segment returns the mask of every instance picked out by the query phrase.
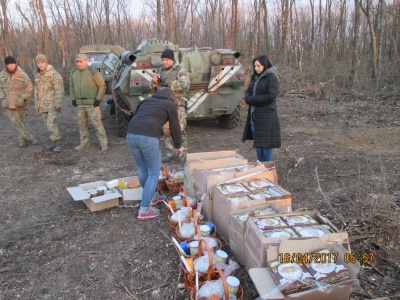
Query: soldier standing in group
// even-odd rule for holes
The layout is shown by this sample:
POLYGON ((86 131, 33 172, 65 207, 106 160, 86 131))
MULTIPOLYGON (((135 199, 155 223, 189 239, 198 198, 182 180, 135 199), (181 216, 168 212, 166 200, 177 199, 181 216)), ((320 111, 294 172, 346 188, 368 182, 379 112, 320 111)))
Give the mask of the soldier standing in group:
POLYGON ((72 70, 70 81, 70 97, 72 101, 72 105, 78 107, 78 124, 80 136, 80 145, 74 148, 75 150, 80 151, 87 147, 89 142, 88 122, 88 118, 90 119, 95 129, 101 148, 101 152, 108 151, 108 143, 106 134, 102 122, 101 117, 100 102, 105 94, 106 86, 104 80, 101 75, 96 69, 92 68, 88 65, 88 60, 86 54, 77 54, 75 58, 77 69, 72 70))
POLYGON ((17 129, 19 141, 19 147, 23 148, 27 146, 29 141, 34 145, 39 144, 39 141, 28 132, 26 128, 26 119, 28 106, 28 102, 32 95, 32 90, 33 88, 32 83, 27 74, 18 66, 17 66, 15 58, 11 56, 7 56, 5 59, 6 69, 0 73, 0 99, 2 103, 2 107, 6 110, 6 113, 17 129))
POLYGON ((60 74, 56 71, 52 65, 49 65, 45 55, 39 53, 35 59, 38 68, 37 73, 35 76, 35 101, 36 111, 40 112, 50 135, 51 143, 46 146, 47 150, 52 150, 56 152, 62 152, 61 139, 57 126, 56 121, 61 111, 64 98, 64 91, 63 80, 60 74))
MULTIPOLYGON (((188 71, 177 63, 175 59, 173 50, 166 48, 161 55, 163 67, 160 69, 158 74, 153 74, 153 78, 151 84, 152 89, 159 89, 163 87, 169 87, 174 91, 179 103, 179 119, 182 135, 182 144, 183 152, 182 159, 184 160, 188 151, 186 134, 185 129, 186 125, 187 105, 187 101, 185 97, 190 87, 190 80, 188 71)), ((165 154, 162 158, 162 162, 169 162, 175 158, 175 148, 171 137, 164 136, 162 140, 164 141, 165 154)))

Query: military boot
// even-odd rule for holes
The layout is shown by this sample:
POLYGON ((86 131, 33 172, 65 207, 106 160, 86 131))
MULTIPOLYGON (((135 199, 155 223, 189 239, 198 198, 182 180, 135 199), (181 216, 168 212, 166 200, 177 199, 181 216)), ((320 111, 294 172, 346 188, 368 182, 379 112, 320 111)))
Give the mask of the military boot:
POLYGON ((40 143, 39 139, 38 139, 35 137, 33 137, 31 141, 32 145, 39 145, 40 143))
POLYGON ((55 152, 61 152, 63 151, 61 143, 61 140, 57 140, 56 142, 55 140, 55 148, 52 150, 55 152))
POLYGON ((106 144, 102 144, 101 147, 101 152, 105 152, 108 151, 108 145, 106 144))
POLYGON ((51 141, 50 143, 46 145, 46 149, 49 150, 53 150, 56 146, 56 145, 54 141, 51 141))
POLYGON ((77 151, 81 151, 89 145, 84 143, 83 143, 82 142, 79 146, 75 147, 76 152, 77 151))

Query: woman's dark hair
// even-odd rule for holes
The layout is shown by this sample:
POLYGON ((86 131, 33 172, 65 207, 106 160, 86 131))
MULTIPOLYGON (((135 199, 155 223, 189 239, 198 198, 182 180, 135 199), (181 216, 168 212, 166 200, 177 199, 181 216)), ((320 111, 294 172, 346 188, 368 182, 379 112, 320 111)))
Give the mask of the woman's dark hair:
POLYGON ((266 70, 272 67, 272 64, 266 55, 258 55, 260 56, 256 56, 252 61, 253 74, 254 73, 256 73, 254 66, 255 61, 259 61, 260 64, 264 66, 264 70, 266 70))

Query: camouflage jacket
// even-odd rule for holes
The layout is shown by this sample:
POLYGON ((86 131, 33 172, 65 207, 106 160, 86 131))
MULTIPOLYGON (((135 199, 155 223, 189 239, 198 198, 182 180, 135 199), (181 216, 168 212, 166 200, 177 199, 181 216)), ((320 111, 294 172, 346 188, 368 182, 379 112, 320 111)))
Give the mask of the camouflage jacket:
POLYGON ((177 96, 185 96, 190 87, 189 73, 186 69, 182 67, 176 62, 174 62, 170 69, 166 69, 163 67, 158 70, 158 72, 161 76, 157 84, 152 81, 151 86, 153 90, 166 86, 170 87, 174 91, 177 96))
POLYGON ((55 107, 62 107, 63 102, 64 98, 64 91, 63 80, 60 74, 55 70, 53 66, 47 65, 46 69, 42 71, 39 70, 35 76, 35 88, 34 92, 35 102, 36 109, 41 112, 47 112, 55 109, 55 107))
POLYGON ((100 73, 96 70, 90 67, 89 67, 82 70, 76 69, 72 71, 70 81, 70 97, 71 101, 76 100, 78 106, 81 105, 93 105, 95 100, 101 101, 105 93, 106 87, 105 82, 100 73))
POLYGON ((32 95, 33 86, 31 81, 26 73, 17 65, 17 69, 14 73, 10 73, 7 69, 2 71, 0 74, 0 99, 2 103, 3 108, 10 109, 27 109, 27 103, 30 99, 32 95))

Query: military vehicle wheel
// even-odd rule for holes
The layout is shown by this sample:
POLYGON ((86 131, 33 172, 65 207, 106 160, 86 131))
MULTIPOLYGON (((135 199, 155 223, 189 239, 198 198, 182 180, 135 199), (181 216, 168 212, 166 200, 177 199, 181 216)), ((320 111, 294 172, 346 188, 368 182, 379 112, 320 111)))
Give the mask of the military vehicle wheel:
POLYGON ((221 127, 227 129, 232 129, 238 126, 240 122, 240 106, 237 106, 233 112, 232 114, 226 115, 222 115, 218 117, 218 122, 221 127))
MULTIPOLYGON (((116 107, 115 106, 115 111, 117 127, 116 130, 117 136, 121 137, 125 137, 127 132, 128 125, 131 118, 131 115, 127 115, 127 114, 116 107)), ((124 109, 128 109, 127 105, 122 100, 119 95, 116 95, 116 99, 118 106, 119 106, 124 109)))

